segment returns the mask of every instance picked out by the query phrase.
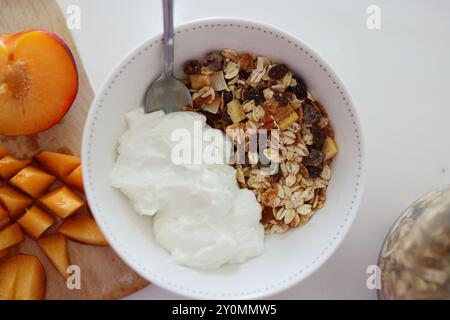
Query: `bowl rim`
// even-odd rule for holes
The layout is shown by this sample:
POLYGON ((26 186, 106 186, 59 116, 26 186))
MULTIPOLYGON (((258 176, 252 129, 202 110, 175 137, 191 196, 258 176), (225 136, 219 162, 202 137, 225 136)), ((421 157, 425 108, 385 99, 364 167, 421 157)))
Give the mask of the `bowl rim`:
MULTIPOLYGON (((257 292, 249 292, 234 296, 226 296, 232 299, 255 299, 273 295, 290 288, 301 282, 316 271, 334 254, 345 238, 353 224, 360 207, 364 193, 367 167, 366 162, 366 144, 359 114, 355 106, 353 98, 350 94, 345 83, 318 52, 314 50, 304 41, 284 30, 264 22, 246 18, 224 17, 208 17, 188 21, 175 27, 175 35, 180 31, 187 29, 195 31, 199 26, 213 24, 226 27, 227 26, 240 25, 254 29, 263 30, 282 39, 289 39, 290 43, 297 43, 319 61, 325 71, 335 80, 342 95, 346 97, 346 106, 352 115, 358 138, 359 155, 358 182, 353 201, 346 217, 346 222, 342 224, 336 238, 316 260, 313 266, 293 276, 288 280, 283 280, 267 289, 257 292)), ((96 115, 96 110, 103 97, 104 93, 110 88, 118 71, 128 64, 139 51, 144 49, 150 45, 161 41, 163 34, 159 33, 140 43, 129 51, 115 66, 108 74, 97 92, 88 112, 83 132, 81 157, 83 164, 89 163, 88 155, 90 134, 96 115)), ((120 258, 132 269, 142 277, 163 288, 179 295, 200 299, 221 298, 213 294, 209 296, 192 290, 186 290, 158 278, 149 279, 148 274, 128 257, 101 223, 101 219, 96 219, 100 228, 111 247, 120 258)), ((88 170, 83 170, 82 175, 86 185, 85 192, 88 204, 94 202, 94 196, 89 192, 91 183, 88 170)), ((90 208, 95 219, 98 215, 95 209, 90 208)))

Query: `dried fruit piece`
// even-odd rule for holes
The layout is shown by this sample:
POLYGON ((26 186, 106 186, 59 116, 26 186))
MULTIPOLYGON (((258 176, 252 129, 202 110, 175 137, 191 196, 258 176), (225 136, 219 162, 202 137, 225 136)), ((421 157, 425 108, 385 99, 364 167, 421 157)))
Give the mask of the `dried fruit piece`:
POLYGON ((0 148, 0 159, 1 159, 7 155, 10 153, 5 149, 1 147, 0 148))
POLYGON ((76 188, 81 191, 84 191, 84 186, 82 176, 82 166, 80 165, 69 174, 64 180, 65 183, 76 188))
POLYGON ((321 119, 321 113, 311 104, 309 103, 305 103, 303 109, 303 119, 305 123, 314 125, 318 125, 321 119))
POLYGON ((268 73, 268 76, 273 79, 279 80, 283 78, 289 71, 288 67, 286 65, 282 64, 281 65, 277 65, 271 68, 268 73))
POLYGON ((315 149, 320 150, 321 150, 324 144, 326 137, 324 130, 319 127, 315 126, 314 126, 310 128, 310 130, 313 136, 313 143, 312 145, 315 149))
POLYGON ((61 234, 52 234, 41 238, 37 241, 39 245, 49 259, 53 265, 64 278, 67 279, 69 275, 67 272, 67 268, 68 268, 70 264, 68 252, 67 247, 67 242, 65 237, 61 234))
MULTIPOLYGON (((302 163, 306 166, 318 167, 322 166, 322 165, 324 158, 324 154, 320 151, 317 150, 313 148, 311 148, 309 155, 303 158, 302 163)), ((311 171, 310 174, 311 176, 311 171)))
POLYGON ((107 246, 108 244, 93 218, 85 214, 79 214, 74 217, 67 220, 63 222, 58 231, 69 239, 88 244, 102 246, 107 246))
POLYGON ((10 217, 8 213, 4 208, 0 206, 0 230, 9 225, 11 221, 10 217))
POLYGON ((76 211, 85 205, 85 201, 67 187, 63 185, 56 188, 51 191, 38 199, 45 207, 49 209, 61 218, 64 219, 71 215, 76 211))
POLYGON ((189 60, 184 64, 184 68, 183 69, 185 73, 185 74, 190 75, 196 74, 200 74, 201 72, 202 67, 199 61, 197 60, 189 60))
POLYGON ((27 255, 16 255, 3 262, 0 267, 0 300, 37 300, 44 299, 45 295, 46 283, 45 270, 38 258, 27 255))
POLYGON ((279 106, 284 107, 288 105, 289 101, 289 99, 284 95, 280 93, 274 95, 275 100, 278 102, 279 106))
POLYGON ((30 166, 25 168, 20 171, 12 178, 11 177, 10 183, 31 196, 36 197, 47 191, 56 180, 54 176, 34 167, 30 166))
POLYGON ((31 164, 32 160, 19 160, 9 155, 8 155, 0 159, 0 175, 4 180, 8 180, 18 172, 24 168, 31 164))
POLYGON ((256 104, 260 104, 264 103, 265 100, 263 90, 258 90, 252 87, 251 87, 243 91, 243 96, 245 100, 254 100, 256 104))
POLYGON ((255 69, 255 62, 253 56, 247 53, 241 55, 239 60, 238 63, 239 69, 243 70, 244 72, 249 73, 255 69))
POLYGON ((25 238, 22 231, 20 227, 16 222, 0 231, 0 250, 3 250, 15 245, 25 240, 25 238))
POLYGON ((299 118, 298 114, 294 111, 292 111, 286 118, 282 119, 279 123, 279 128, 282 130, 286 130, 289 126, 292 123, 298 120, 299 118))
POLYGON ((292 77, 296 85, 288 87, 288 91, 294 93, 297 99, 301 99, 306 98, 308 93, 307 91, 307 87, 303 79, 296 75, 292 77))
POLYGON ((319 166, 307 166, 308 171, 309 173, 309 177, 312 178, 317 178, 321 176, 321 171, 322 173, 323 168, 320 164, 319 166))
POLYGON ((41 165, 51 173, 62 179, 68 175, 76 168, 81 164, 80 158, 72 155, 65 154, 46 151, 42 151, 34 157, 39 163, 41 165))
POLYGON ((224 67, 225 61, 224 55, 223 57, 220 52, 210 52, 205 58, 206 63, 209 69, 213 71, 217 71, 221 70, 224 67))
POLYGON ((222 100, 223 98, 224 104, 225 104, 229 103, 232 99, 233 101, 233 93, 230 91, 223 91, 222 96, 222 100))
POLYGON ((7 209, 12 219, 15 219, 22 214, 25 210, 27 208, 33 203, 33 200, 27 196, 17 191, 10 187, 4 185, 0 187, 0 203, 3 207, 7 209))
POLYGON ((31 238, 37 239, 47 230, 52 226, 55 221, 55 219, 44 210, 35 205, 26 211, 26 213, 17 221, 20 225, 31 238))
POLYGON ((338 152, 338 148, 335 142, 331 137, 327 136, 325 139, 324 144, 322 150, 325 156, 325 158, 324 156, 325 161, 329 160, 335 157, 338 152))
POLYGON ((195 74, 196 75, 191 75, 189 76, 191 84, 192 89, 197 90, 198 90, 204 87, 212 85, 211 84, 211 80, 209 75, 195 74))
POLYGON ((233 123, 238 123, 246 118, 246 116, 245 112, 244 112, 240 102, 238 99, 233 100, 227 104, 227 111, 230 116, 233 123))

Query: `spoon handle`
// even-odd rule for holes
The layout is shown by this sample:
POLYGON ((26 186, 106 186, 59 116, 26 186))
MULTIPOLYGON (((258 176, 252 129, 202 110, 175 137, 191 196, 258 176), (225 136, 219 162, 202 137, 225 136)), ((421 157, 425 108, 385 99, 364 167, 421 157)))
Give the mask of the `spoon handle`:
POLYGON ((164 51, 164 75, 173 75, 174 48, 174 44, 173 35, 174 31, 173 22, 173 0, 163 0, 164 31, 163 43, 164 51))

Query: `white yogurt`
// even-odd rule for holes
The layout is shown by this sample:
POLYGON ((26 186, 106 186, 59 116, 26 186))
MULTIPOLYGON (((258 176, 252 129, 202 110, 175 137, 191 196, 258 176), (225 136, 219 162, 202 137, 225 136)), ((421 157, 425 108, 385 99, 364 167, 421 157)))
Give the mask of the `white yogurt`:
MULTIPOLYGON (((143 215, 153 216, 153 231, 157 241, 170 253, 175 263, 197 268, 217 268, 228 263, 241 263, 264 252, 264 230, 260 223, 261 215, 261 208, 252 192, 238 187, 235 169, 225 164, 175 164, 171 159, 172 151, 177 142, 170 139, 174 130, 182 128, 191 133, 194 145, 206 144, 202 137, 194 134, 195 126, 220 132, 219 138, 225 139, 225 135, 219 130, 209 128, 203 115, 190 112, 178 112, 165 115, 162 111, 145 114, 141 108, 130 112, 126 115, 128 129, 120 139, 118 148, 119 156, 111 174, 111 181, 113 186, 120 189, 130 200, 136 211, 143 215)), ((226 152, 223 147, 219 152, 226 152)))

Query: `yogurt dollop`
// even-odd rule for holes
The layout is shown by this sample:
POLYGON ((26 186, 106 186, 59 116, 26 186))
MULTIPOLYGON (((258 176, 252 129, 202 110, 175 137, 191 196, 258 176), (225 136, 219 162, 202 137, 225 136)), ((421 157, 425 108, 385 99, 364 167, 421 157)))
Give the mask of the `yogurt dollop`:
MULTIPOLYGON (((219 130, 210 128, 206 123, 206 119, 203 115, 191 112, 176 112, 165 115, 163 111, 145 114, 141 107, 126 114, 128 129, 120 138, 118 150, 119 155, 110 176, 112 185, 122 191, 130 200, 134 208, 139 214, 153 216, 153 231, 157 242, 167 250, 175 263, 191 267, 209 269, 218 268, 225 264, 241 263, 264 252, 264 230, 260 223, 261 215, 261 208, 251 190, 240 189, 236 180, 236 170, 227 164, 195 164, 175 163, 172 159, 172 150, 177 144, 172 135, 175 130, 183 129, 190 133, 193 145, 206 145, 203 136, 194 134, 195 127, 200 124, 203 129, 212 130, 224 141, 226 136, 219 130)), ((219 152, 225 152, 225 143, 216 143, 219 152)))

